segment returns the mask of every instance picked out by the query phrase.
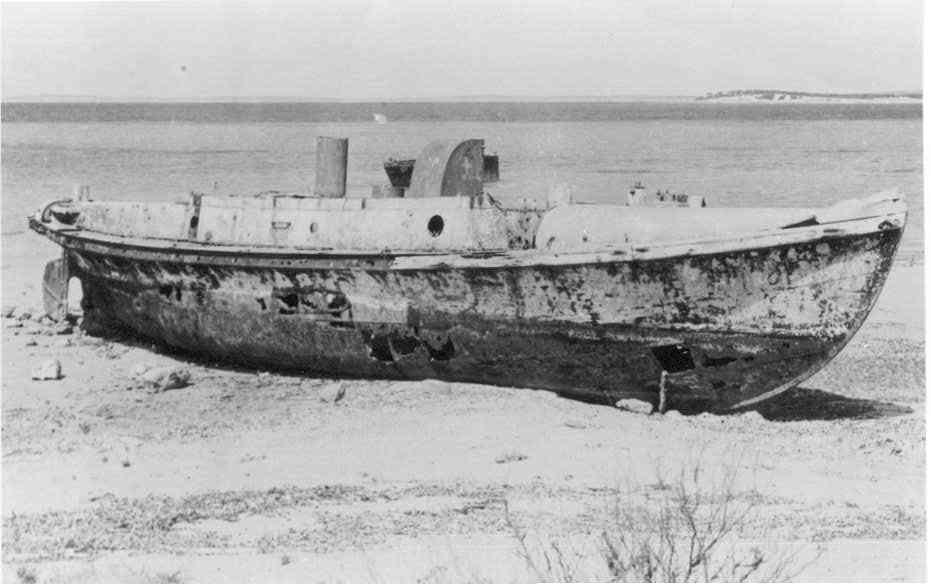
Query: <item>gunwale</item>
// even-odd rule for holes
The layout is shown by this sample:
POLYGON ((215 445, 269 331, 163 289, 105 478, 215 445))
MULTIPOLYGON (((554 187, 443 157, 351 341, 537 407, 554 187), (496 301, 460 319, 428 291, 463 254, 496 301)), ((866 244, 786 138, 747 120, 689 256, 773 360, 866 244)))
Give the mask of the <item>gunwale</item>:
POLYGON ((311 249, 275 246, 216 244, 192 241, 118 236, 94 232, 66 225, 42 222, 40 212, 28 218, 30 228, 65 248, 144 261, 165 261, 245 267, 311 267, 322 262, 329 268, 341 265, 370 269, 415 270, 441 268, 493 268, 593 264, 623 261, 643 261, 771 248, 818 240, 827 241, 870 234, 887 229, 903 229, 907 212, 902 210, 872 216, 807 226, 717 237, 657 243, 634 243, 587 250, 550 252, 536 248, 521 250, 463 250, 456 252, 445 250, 423 250, 419 251, 311 249))

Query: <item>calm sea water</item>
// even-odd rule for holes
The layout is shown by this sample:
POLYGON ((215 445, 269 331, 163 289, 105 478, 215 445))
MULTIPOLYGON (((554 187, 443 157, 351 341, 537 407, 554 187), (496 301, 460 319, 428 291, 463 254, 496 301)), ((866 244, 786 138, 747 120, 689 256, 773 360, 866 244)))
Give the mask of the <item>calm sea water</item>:
POLYGON ((502 183, 488 186, 491 193, 544 197, 552 189, 570 189, 579 200, 607 201, 619 198, 634 181, 643 181, 649 189, 665 188, 703 195, 715 206, 818 206, 891 188, 901 188, 912 210, 902 252, 919 256, 923 237, 921 106, 789 106, 697 104, 546 104, 267 104, 53 105, 4 104, 2 131, 2 227, 4 234, 24 230, 24 216, 47 200, 70 195, 75 184, 90 184, 94 198, 137 199, 174 199, 191 191, 251 194, 262 190, 309 191, 313 184, 315 136, 323 134, 350 138, 349 188, 351 196, 364 196, 374 183, 387 183, 381 164, 388 157, 413 158, 429 140, 448 138, 485 138, 487 151, 500 154, 502 183), (370 122, 373 113, 384 113, 390 121, 381 125, 370 122))

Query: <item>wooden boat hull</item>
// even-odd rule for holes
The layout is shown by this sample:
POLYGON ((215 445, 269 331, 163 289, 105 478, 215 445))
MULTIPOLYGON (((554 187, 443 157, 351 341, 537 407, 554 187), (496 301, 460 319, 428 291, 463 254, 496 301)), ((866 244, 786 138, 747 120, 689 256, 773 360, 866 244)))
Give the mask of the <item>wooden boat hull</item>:
POLYGON ((816 372, 841 350, 870 313, 889 271, 902 231, 900 224, 845 229, 798 229, 788 236, 752 238, 702 247, 670 246, 601 253, 544 255, 536 251, 478 254, 416 255, 253 252, 198 245, 164 247, 51 229, 34 218, 31 227, 63 245, 69 273, 82 281, 86 322, 119 325, 186 351, 239 364, 297 370, 333 376, 399 379, 437 379, 545 389, 601 401, 632 397, 656 402, 662 372, 667 371, 668 403, 673 407, 719 409, 740 407, 790 388, 816 372))

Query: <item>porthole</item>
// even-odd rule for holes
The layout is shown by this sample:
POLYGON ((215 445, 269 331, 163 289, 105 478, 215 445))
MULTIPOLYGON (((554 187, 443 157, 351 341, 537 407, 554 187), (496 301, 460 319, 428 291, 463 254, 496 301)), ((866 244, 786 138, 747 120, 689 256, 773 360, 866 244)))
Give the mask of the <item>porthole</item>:
POLYGON ((311 222, 309 228, 310 233, 316 233, 318 229, 318 226, 316 222, 311 222))
POLYGON ((438 215, 433 215, 430 219, 427 226, 430 233, 433 237, 438 237, 442 232, 444 228, 444 221, 442 217, 438 215))

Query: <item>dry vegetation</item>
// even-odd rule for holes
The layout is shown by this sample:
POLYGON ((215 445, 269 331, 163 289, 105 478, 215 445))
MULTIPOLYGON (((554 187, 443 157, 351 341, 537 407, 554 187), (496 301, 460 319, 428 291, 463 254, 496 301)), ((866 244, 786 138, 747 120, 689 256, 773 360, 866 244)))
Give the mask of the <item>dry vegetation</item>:
POLYGON ((594 526, 594 533, 581 543, 550 538, 538 538, 532 543, 527 531, 519 526, 505 502, 506 521, 518 545, 518 552, 535 578, 542 581, 675 582, 765 582, 786 581, 798 574, 802 567, 796 553, 766 554, 760 547, 741 545, 741 533, 752 527, 751 518, 757 511, 758 498, 752 493, 741 495, 735 491, 736 467, 729 467, 718 480, 706 481, 700 463, 683 470, 670 483, 660 477, 653 485, 615 490, 610 499, 610 507, 594 526))

